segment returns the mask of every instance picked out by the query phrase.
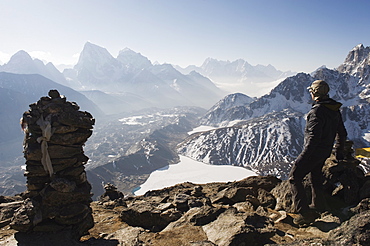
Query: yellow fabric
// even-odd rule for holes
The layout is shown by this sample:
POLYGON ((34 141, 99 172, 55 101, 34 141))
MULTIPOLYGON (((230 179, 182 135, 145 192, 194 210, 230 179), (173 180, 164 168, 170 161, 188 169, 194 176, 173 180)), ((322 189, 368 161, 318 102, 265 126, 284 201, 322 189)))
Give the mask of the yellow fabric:
POLYGON ((47 143, 50 139, 52 135, 52 130, 51 126, 50 117, 46 117, 45 121, 42 115, 39 120, 36 122, 40 127, 42 131, 42 137, 37 138, 37 142, 41 143, 41 149, 42 155, 41 162, 45 171, 49 173, 50 177, 52 176, 54 172, 48 150, 48 145, 47 143))
POLYGON ((359 148, 355 150, 355 153, 356 157, 363 158, 370 158, 370 147, 368 148, 359 148))

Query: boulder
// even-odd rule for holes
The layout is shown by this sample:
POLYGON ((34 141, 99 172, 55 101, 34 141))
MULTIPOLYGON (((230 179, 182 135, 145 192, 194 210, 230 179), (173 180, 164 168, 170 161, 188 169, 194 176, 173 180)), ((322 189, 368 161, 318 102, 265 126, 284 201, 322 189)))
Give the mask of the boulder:
POLYGON ((261 216, 256 213, 240 213, 234 208, 229 208, 214 221, 208 224, 203 226, 203 229, 207 235, 208 239, 213 243, 219 246, 232 246, 263 245, 271 242, 270 238, 274 235, 276 229, 273 227, 273 223, 268 217, 261 216))
POLYGON ((180 211, 168 204, 165 206, 162 204, 143 202, 135 203, 123 209, 120 214, 120 219, 128 224, 132 226, 139 226, 143 228, 151 231, 156 232, 163 230, 169 223, 176 220, 180 218, 182 214, 180 211))
POLYGON ((368 209, 367 211, 357 214, 349 219, 348 221, 344 222, 341 226, 334 230, 329 233, 329 238, 337 245, 370 245, 370 212, 368 209))

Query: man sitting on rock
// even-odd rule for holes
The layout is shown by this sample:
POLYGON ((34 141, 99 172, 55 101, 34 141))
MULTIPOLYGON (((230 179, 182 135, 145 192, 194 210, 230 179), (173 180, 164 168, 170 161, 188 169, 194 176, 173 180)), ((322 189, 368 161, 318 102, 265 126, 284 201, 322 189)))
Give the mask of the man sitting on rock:
POLYGON ((337 160, 343 159, 343 151, 344 145, 347 135, 339 109, 342 104, 328 97, 329 88, 328 84, 322 80, 316 80, 308 88, 314 102, 312 107, 307 116, 304 138, 304 145, 303 150, 294 163, 289 176, 289 180, 291 184, 293 204, 294 208, 299 215, 293 222, 300 226, 308 225, 314 221, 318 216, 317 211, 325 210, 325 201, 322 193, 323 187, 322 168, 326 160, 330 155, 332 151, 334 140, 336 140, 335 152, 337 160), (308 173, 309 175, 312 194, 311 204, 310 205, 303 185, 303 179, 308 173))

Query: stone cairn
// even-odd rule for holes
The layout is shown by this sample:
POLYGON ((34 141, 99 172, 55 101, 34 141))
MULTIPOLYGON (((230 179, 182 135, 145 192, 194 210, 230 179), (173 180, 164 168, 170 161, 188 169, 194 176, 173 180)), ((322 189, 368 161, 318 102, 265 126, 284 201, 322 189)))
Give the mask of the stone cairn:
POLYGON ((118 191, 117 192, 117 187, 110 183, 108 183, 104 185, 105 192, 99 197, 99 204, 102 205, 106 208, 113 208, 117 206, 124 206, 125 204, 124 200, 124 196, 122 192, 118 191))
POLYGON ((90 113, 79 111, 79 107, 76 103, 67 101, 65 97, 60 95, 57 90, 50 90, 47 97, 41 97, 39 101, 30 105, 30 110, 25 112, 21 121, 22 128, 25 132, 24 151, 26 162, 26 170, 24 174, 27 179, 27 190, 23 194, 24 204, 15 212, 10 226, 20 232, 53 232, 68 231, 72 238, 79 240, 94 224, 90 204, 92 200, 91 186, 87 179, 84 165, 88 160, 83 151, 83 145, 91 135, 95 120, 90 113))

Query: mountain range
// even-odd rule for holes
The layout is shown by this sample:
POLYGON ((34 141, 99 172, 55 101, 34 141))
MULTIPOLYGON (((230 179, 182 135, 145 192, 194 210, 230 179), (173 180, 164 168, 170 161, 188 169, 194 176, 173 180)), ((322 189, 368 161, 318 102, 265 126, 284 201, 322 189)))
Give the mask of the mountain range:
MULTIPOLYGON (((74 89, 87 91, 98 90, 105 93, 105 98, 110 97, 116 99, 118 105, 122 111, 131 111, 151 107, 198 106, 208 108, 218 100, 225 94, 211 81, 207 78, 195 72, 185 75, 179 72, 171 64, 154 65, 145 57, 140 54, 128 49, 121 50, 117 58, 114 58, 106 49, 90 43, 86 43, 80 57, 78 62, 73 69, 66 69, 63 73, 69 82, 74 85, 74 89)), ((86 92, 87 96, 99 100, 104 101, 102 93, 86 92)), ((106 107, 101 103, 104 112, 109 112, 113 109, 111 104, 106 107)), ((117 113, 121 112, 115 107, 117 113)))
POLYGON ((348 139, 353 141, 356 149, 370 146, 370 103, 369 89, 370 85, 370 48, 359 45, 352 49, 343 63, 335 70, 320 68, 311 74, 300 73, 284 80, 269 93, 253 101, 245 100, 244 104, 237 103, 231 104, 223 103, 233 98, 242 96, 237 94, 229 95, 219 102, 216 107, 211 108, 201 120, 201 124, 220 127, 213 130, 192 135, 179 146, 179 153, 203 162, 220 165, 226 164, 249 167, 261 174, 271 174, 285 178, 292 162, 302 150, 303 140, 304 115, 309 111, 312 102, 309 93, 306 88, 315 80, 321 79, 326 81, 332 89, 329 93, 332 98, 343 103, 342 112, 348 134, 348 139))
POLYGON ((222 61, 212 58, 207 58, 201 66, 199 67, 193 65, 183 68, 176 66, 174 67, 183 73, 188 73, 191 71, 195 71, 209 78, 219 87, 230 93, 235 93, 237 92, 245 94, 249 96, 261 96, 267 93, 281 81, 287 77, 297 74, 291 71, 282 71, 278 70, 270 64, 266 66, 260 64, 253 66, 243 59, 239 59, 234 61, 222 61))
POLYGON ((72 68, 64 69, 63 73, 59 72, 52 63, 45 64, 40 60, 31 58, 27 52, 21 50, 12 56, 9 62, 0 67, 0 71, 18 74, 39 74, 53 81, 78 91, 93 101, 107 114, 113 114, 138 110, 150 107, 196 106, 208 109, 230 91, 248 93, 247 88, 253 88, 261 94, 264 90, 268 91, 276 85, 278 80, 293 74, 291 71, 285 72, 277 70, 271 65, 265 66, 261 65, 253 66, 241 59, 231 62, 208 58, 201 67, 189 66, 184 69, 178 66, 169 64, 154 64, 146 57, 127 48, 121 50, 115 59, 106 49, 97 45, 88 42, 84 45, 77 64, 72 68))
POLYGON ((90 111, 97 120, 93 135, 86 144, 85 151, 90 158, 87 169, 97 196, 101 189, 101 183, 112 182, 127 193, 145 181, 150 172, 165 165, 178 162, 178 153, 203 162, 219 165, 235 165, 250 168, 260 174, 272 174, 285 179, 291 163, 301 150, 303 139, 304 116, 310 108, 311 100, 306 88, 316 79, 325 79, 329 84, 331 97, 343 103, 343 115, 350 139, 354 141, 356 147, 369 147, 369 97, 369 48, 359 44, 351 50, 343 64, 333 70, 322 67, 310 74, 302 73, 293 75, 283 80, 260 97, 237 93, 228 94, 215 85, 226 83, 256 88, 267 84, 271 85, 291 72, 281 72, 270 66, 253 66, 242 60, 228 62, 209 59, 200 67, 190 66, 184 69, 168 64, 154 64, 146 57, 129 49, 123 49, 115 59, 106 49, 90 43, 86 43, 77 64, 72 69, 65 69, 62 74, 50 63, 44 65, 42 61, 32 58, 24 51, 17 52, 9 62, 0 67, 0 99, 1 105, 0 148, 2 160, 1 170, 3 174, 0 178, 1 192, 9 194, 18 192, 24 181, 20 167, 24 162, 22 155, 22 135, 18 123, 22 113, 28 109, 28 104, 35 102, 52 88, 57 89, 71 101, 76 101, 82 110, 90 111), (199 125, 207 125, 217 129, 187 136, 186 132, 199 125), (217 78, 230 78, 223 80, 216 82, 217 78))

